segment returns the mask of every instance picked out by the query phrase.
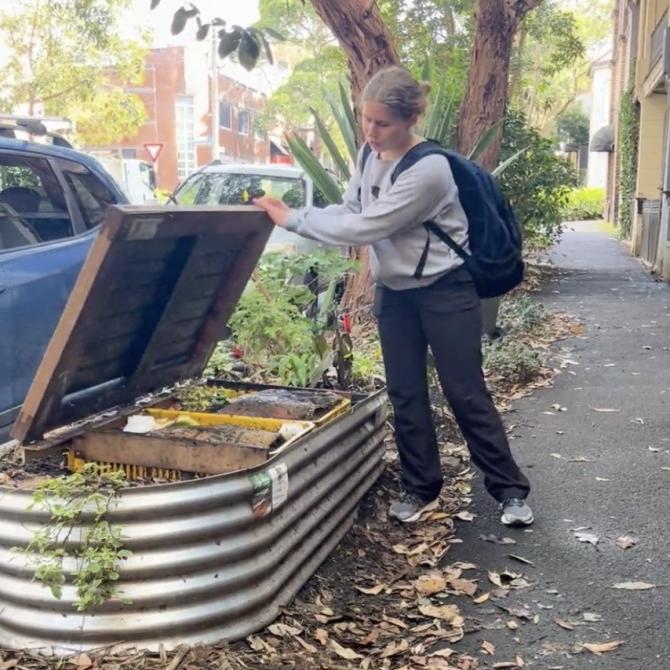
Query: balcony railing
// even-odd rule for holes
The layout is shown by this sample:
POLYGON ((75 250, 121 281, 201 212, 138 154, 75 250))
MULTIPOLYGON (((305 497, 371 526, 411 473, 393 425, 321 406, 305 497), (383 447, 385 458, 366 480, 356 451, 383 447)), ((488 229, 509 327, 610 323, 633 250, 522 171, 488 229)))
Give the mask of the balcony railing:
POLYGON ((663 56, 665 35, 668 24, 668 11, 666 10, 652 32, 650 40, 650 49, 649 70, 650 72, 653 68, 663 56))

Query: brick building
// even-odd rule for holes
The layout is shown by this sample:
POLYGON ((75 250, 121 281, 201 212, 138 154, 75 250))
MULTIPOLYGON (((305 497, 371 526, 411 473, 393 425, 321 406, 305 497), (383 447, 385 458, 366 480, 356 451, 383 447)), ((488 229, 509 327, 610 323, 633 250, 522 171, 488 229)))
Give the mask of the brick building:
MULTIPOLYGON (((159 188, 173 190, 180 181, 198 167, 212 160, 210 88, 210 62, 206 49, 180 47, 153 48, 147 56, 144 81, 140 87, 129 89, 143 99, 147 113, 147 120, 134 137, 126 138, 111 147, 97 148, 125 158, 151 159, 144 144, 163 144, 155 165, 159 188)), ((225 162, 268 163, 270 156, 270 140, 258 130, 257 117, 265 108, 266 96, 218 71, 219 159, 225 162)))

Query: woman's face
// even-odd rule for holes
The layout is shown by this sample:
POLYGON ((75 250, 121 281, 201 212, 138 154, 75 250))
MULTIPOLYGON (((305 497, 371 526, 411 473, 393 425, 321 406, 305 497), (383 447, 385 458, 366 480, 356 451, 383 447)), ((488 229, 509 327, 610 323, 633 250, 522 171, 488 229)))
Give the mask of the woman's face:
POLYGON ((417 121, 416 117, 409 120, 404 120, 397 116, 385 105, 379 102, 365 101, 362 106, 362 117, 364 134, 366 140, 374 151, 379 152, 391 151, 405 148, 412 134, 411 130, 417 121))

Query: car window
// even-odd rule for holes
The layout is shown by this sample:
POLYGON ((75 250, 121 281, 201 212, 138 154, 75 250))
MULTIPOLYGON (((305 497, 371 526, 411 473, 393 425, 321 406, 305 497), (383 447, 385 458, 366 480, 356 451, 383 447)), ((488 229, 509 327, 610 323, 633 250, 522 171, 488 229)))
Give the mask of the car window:
POLYGON ((70 187, 77 202, 87 229, 94 228, 103 222, 106 210, 108 206, 117 202, 116 197, 103 182, 84 165, 71 161, 63 160, 59 162, 66 181, 70 187))
POLYGON ((32 245, 72 236, 73 228, 62 187, 49 163, 46 159, 31 156, 0 152, 0 251, 8 249, 32 245))
POLYGON ((279 198, 291 207, 303 207, 306 203, 306 190, 304 180, 297 178, 227 173, 201 173, 190 178, 176 193, 176 198, 180 205, 234 205, 245 204, 253 198, 262 195, 269 195, 279 198))

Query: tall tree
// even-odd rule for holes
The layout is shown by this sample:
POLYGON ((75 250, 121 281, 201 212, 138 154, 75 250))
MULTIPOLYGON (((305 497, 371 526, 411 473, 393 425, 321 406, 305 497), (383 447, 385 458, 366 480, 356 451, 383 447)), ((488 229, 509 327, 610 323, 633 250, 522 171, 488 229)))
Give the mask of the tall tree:
POLYGON ((124 91, 124 85, 141 80, 148 43, 146 37, 132 40, 119 37, 119 25, 122 12, 129 7, 129 0, 15 0, 9 7, 4 2, 0 11, 0 40, 6 47, 9 55, 3 69, 3 80, 0 86, 0 109, 10 112, 21 106, 31 115, 39 111, 51 115, 67 116, 79 123, 78 139, 86 144, 105 144, 135 131, 144 120, 145 110, 140 98, 124 91))
MULTIPOLYGON (((475 10, 475 34, 465 98, 461 107, 456 139, 457 148, 467 152, 485 131, 501 121, 506 113, 511 54, 515 35, 521 22, 528 12, 541 4, 542 0, 477 0, 475 10)), ((478 159, 485 166, 492 169, 496 165, 501 143, 501 132, 496 141, 492 142, 478 159)))
POLYGON ((373 74, 382 67, 398 63, 399 59, 392 35, 383 20, 378 4, 375 0, 311 0, 314 9, 334 34, 347 56, 353 100, 357 102, 366 83, 373 74))

